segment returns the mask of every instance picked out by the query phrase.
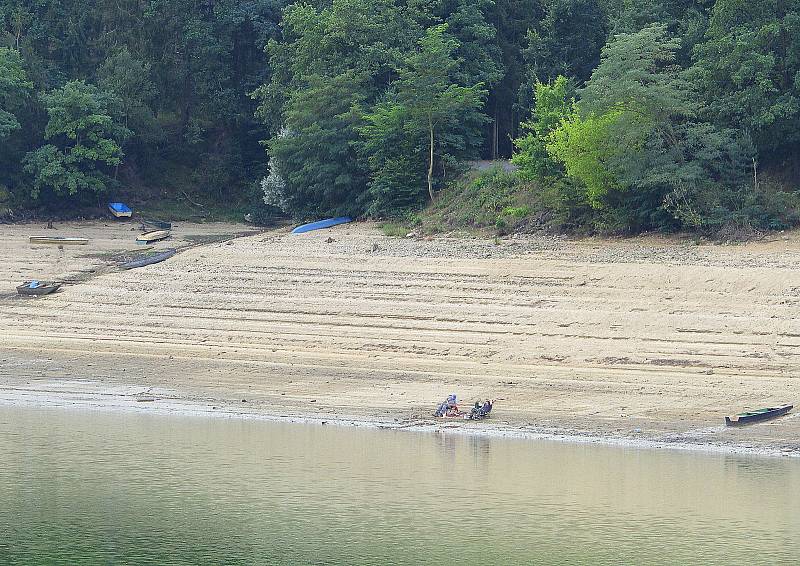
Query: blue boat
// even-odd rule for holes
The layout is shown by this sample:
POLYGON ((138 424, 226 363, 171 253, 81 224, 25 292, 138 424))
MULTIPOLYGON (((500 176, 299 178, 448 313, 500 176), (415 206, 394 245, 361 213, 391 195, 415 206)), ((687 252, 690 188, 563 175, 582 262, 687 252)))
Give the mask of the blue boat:
POLYGON ((111 214, 117 218, 130 217, 132 216, 132 210, 128 206, 123 203, 119 202, 113 202, 109 203, 108 207, 111 214))
POLYGON ((336 218, 322 220, 299 226, 292 230, 293 234, 305 233, 310 231, 328 228, 353 221, 350 217, 338 217, 336 218))

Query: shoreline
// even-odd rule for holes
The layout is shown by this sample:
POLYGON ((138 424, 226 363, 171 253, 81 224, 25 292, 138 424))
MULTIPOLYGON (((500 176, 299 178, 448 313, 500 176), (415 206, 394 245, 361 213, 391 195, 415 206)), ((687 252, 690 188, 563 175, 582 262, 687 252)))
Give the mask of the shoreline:
POLYGON ((796 361, 800 347, 800 232, 772 242, 710 247, 653 239, 567 241, 544 236, 516 237, 501 241, 447 238, 388 238, 374 224, 358 223, 295 236, 284 230, 248 234, 242 225, 180 224, 165 245, 188 244, 184 251, 166 262, 122 273, 113 267, 113 257, 137 251, 134 225, 87 222, 59 225, 61 232, 90 236, 90 245, 79 250, 29 245, 30 225, 0 226, 0 257, 12 258, 0 267, 0 325, 0 397, 55 406, 126 406, 137 393, 159 398, 148 409, 229 414, 429 431, 550 439, 644 447, 797 456, 800 452, 800 418, 788 417, 736 430, 726 430, 722 417, 751 409, 800 401, 800 373, 796 361), (457 393, 463 407, 487 398, 499 400, 492 423, 435 422, 429 414, 449 393, 457 393), (29 301, 10 292, 20 279, 61 280, 69 274, 76 281, 53 295, 29 301))
POLYGON ((709 443, 682 441, 675 438, 660 438, 643 435, 637 438, 598 434, 555 427, 515 426, 502 421, 496 423, 489 421, 467 423, 459 419, 440 422, 433 419, 410 419, 406 421, 343 415, 321 416, 310 414, 283 414, 260 411, 237 410, 232 406, 193 403, 183 400, 150 399, 143 401, 120 395, 113 402, 96 397, 69 400, 59 395, 9 395, 10 391, 0 389, 0 407, 73 411, 89 411, 185 418, 236 419, 302 425, 350 427, 430 434, 449 434, 536 442, 540 441, 592 445, 640 450, 666 450, 707 454, 723 454, 764 458, 800 458, 800 450, 779 449, 775 447, 742 445, 734 443, 709 443))

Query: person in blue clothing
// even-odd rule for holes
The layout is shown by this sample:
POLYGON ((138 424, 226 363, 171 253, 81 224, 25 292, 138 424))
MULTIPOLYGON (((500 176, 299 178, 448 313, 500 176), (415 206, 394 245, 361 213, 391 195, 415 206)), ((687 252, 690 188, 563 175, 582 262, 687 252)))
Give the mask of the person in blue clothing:
POLYGON ((442 417, 447 415, 455 410, 457 411, 457 398, 455 394, 450 394, 445 401, 441 403, 434 414, 434 416, 438 417, 442 417))

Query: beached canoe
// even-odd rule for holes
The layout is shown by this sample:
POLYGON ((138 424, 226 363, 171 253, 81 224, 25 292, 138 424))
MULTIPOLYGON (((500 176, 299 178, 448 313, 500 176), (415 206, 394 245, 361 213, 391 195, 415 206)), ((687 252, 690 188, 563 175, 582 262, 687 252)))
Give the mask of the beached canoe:
POLYGON ((310 223, 299 226, 292 230, 293 234, 305 233, 310 231, 328 228, 342 224, 352 222, 352 219, 348 217, 338 217, 310 223))
POLYGON ((164 261, 172 257, 177 253, 177 249, 168 249, 163 252, 148 256, 122 264, 120 268, 125 270, 143 267, 164 261))
POLYGON ((108 205, 109 210, 114 217, 119 218, 128 218, 132 216, 132 210, 128 206, 123 203, 119 202, 113 202, 108 205))
POLYGON ((733 416, 726 416, 725 421, 727 426, 739 426, 767 420, 779 417, 784 415, 791 411, 793 407, 792 405, 784 405, 777 407, 772 407, 760 409, 743 413, 733 416))
POLYGON ((62 284, 56 283, 44 282, 35 280, 33 281, 27 281, 16 288, 18 293, 22 295, 35 296, 41 296, 51 294, 60 288, 62 284))
POLYGON ((165 230, 172 230, 172 223, 170 222, 154 219, 143 219, 143 223, 154 227, 155 228, 165 230))
POLYGON ((141 234, 136 238, 137 242, 142 243, 150 243, 166 239, 172 234, 169 230, 155 230, 141 234))
POLYGON ((73 237, 59 237, 37 236, 31 236, 29 240, 31 244, 46 244, 69 245, 87 245, 89 240, 87 238, 73 237))

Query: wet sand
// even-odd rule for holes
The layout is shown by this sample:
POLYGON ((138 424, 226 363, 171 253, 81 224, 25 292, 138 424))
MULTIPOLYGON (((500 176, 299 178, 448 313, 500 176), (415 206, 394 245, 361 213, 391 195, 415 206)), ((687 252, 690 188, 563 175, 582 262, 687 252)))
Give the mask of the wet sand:
POLYGON ((647 237, 616 241, 584 240, 575 242, 544 236, 516 238, 500 242, 469 239, 395 239, 383 237, 374 225, 356 224, 300 235, 278 231, 235 238, 252 226, 179 224, 176 241, 157 244, 156 249, 193 244, 165 263, 120 273, 112 260, 136 253, 134 223, 59 224, 53 232, 36 225, 0 225, 0 402, 48 404, 271 417, 476 432, 557 436, 655 446, 685 446, 800 455, 800 410, 780 420, 740 429, 725 429, 722 417, 740 410, 800 401, 800 320, 800 236, 793 234, 740 246, 697 246, 688 240, 647 237), (429 417, 436 403, 452 391, 465 405, 488 397, 498 399, 491 422, 437 421, 429 417), (35 300, 15 296, 14 285, 31 277, 74 281, 55 295, 35 300), (90 246, 30 246, 27 236, 51 233, 91 237, 90 246))

